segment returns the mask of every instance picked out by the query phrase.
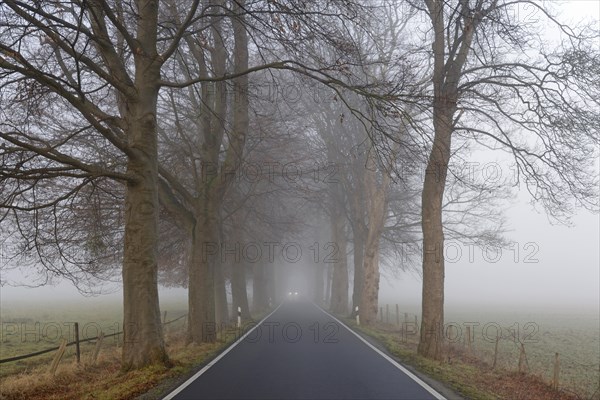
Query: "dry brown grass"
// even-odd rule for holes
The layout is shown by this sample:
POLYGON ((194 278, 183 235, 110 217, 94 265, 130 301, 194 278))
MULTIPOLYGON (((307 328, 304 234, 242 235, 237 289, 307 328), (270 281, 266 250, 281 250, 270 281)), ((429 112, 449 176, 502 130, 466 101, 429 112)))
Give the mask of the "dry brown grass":
MULTIPOLYGON (((418 337, 414 335, 406 336, 404 341, 395 326, 378 323, 373 327, 354 327, 380 341, 390 353, 396 356, 405 363, 411 365, 424 373, 445 384, 466 398, 474 400, 583 400, 581 396, 566 390, 554 390, 549 383, 539 376, 501 369, 493 369, 489 363, 468 352, 463 346, 457 345, 447 346, 445 350, 445 357, 443 362, 438 362, 426 359, 416 354, 418 337)), ((345 320, 349 325, 353 325, 353 320, 345 320)))
POLYGON ((198 345, 194 344, 186 345, 183 335, 168 335, 167 340, 169 354, 174 367, 154 366, 124 374, 120 372, 120 349, 112 346, 101 351, 97 365, 90 365, 84 356, 79 366, 71 359, 63 360, 59 366, 55 376, 48 374, 49 365, 41 365, 27 371, 0 379, 0 400, 57 400, 76 399, 89 400, 93 399, 104 400, 113 400, 130 399, 147 392, 166 379, 175 378, 190 372, 197 365, 205 362, 234 340, 234 335, 224 336, 215 343, 198 345))
POLYGON ((100 355, 97 365, 93 366, 85 363, 78 365, 71 360, 63 361, 59 366, 54 377, 48 371, 49 365, 39 366, 21 373, 9 376, 0 380, 0 399, 42 399, 75 398, 78 394, 78 389, 83 383, 92 384, 97 381, 104 380, 119 371, 119 351, 113 347, 103 351, 100 355))

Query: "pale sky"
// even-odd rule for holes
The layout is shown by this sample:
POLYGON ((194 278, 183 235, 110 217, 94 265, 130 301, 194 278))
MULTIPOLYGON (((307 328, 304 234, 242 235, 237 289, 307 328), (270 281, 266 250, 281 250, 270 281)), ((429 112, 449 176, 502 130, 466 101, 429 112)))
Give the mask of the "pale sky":
MULTIPOLYGON (((472 263, 468 258, 468 248, 463 247, 463 257, 457 263, 446 263, 446 307, 451 309, 469 305, 486 305, 514 307, 525 309, 537 309, 559 307, 573 309, 582 308, 596 310, 600 309, 600 216, 583 210, 573 218, 574 227, 551 225, 539 206, 536 212, 530 205, 527 193, 520 192, 513 206, 505 212, 511 232, 506 237, 520 244, 519 261, 515 262, 515 252, 505 251, 496 263, 486 262, 480 249, 475 249, 472 263), (526 263, 524 258, 539 248, 535 256, 539 263, 526 263)), ((402 275, 398 281, 390 282, 384 279, 381 283, 381 301, 401 301, 418 308, 419 301, 415 304, 413 299, 421 299, 421 280, 415 273, 402 275)), ((591 21, 600 22, 600 1, 595 0, 553 2, 562 9, 561 16, 566 22, 591 21)), ((497 154, 489 153, 490 160, 497 161, 497 154)))
MULTIPOLYGON (((446 309, 468 305, 492 306, 526 309, 551 309, 557 306, 578 309, 598 309, 600 305, 600 216, 582 210, 573 220, 575 227, 552 226, 543 212, 533 210, 525 193, 520 193, 514 205, 506 211, 508 227, 511 231, 507 236, 519 245, 520 250, 516 261, 514 252, 504 251, 497 263, 488 262, 483 258, 481 249, 475 249, 473 263, 469 260, 467 247, 463 248, 463 257, 457 263, 446 263, 446 309), (525 263, 527 254, 540 261, 536 263, 525 263), (535 243, 526 248, 527 243, 535 243), (531 253, 538 248, 536 255, 531 253)), ((5 307, 19 303, 34 303, 73 299, 78 302, 93 303, 97 298, 83 299, 68 282, 56 286, 32 289, 5 287, 0 288, 0 306, 5 307)), ((397 280, 389 281, 382 278, 380 296, 381 302, 400 303, 417 309, 421 296, 421 280, 415 273, 404 273, 397 280)), ((600 0, 563 1, 564 18, 576 20, 593 18, 600 21, 600 0)), ((185 299, 186 290, 160 291, 163 299, 170 297, 185 299)), ((122 295, 118 292, 100 298, 119 301, 122 295)))

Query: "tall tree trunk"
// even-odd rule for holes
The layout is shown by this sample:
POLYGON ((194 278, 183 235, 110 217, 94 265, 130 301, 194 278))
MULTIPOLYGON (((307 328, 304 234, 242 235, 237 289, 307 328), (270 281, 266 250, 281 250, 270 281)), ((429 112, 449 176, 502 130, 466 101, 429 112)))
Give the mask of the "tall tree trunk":
POLYGON ((370 325, 376 321, 378 312, 378 298, 380 274, 379 269, 379 235, 374 242, 368 243, 365 253, 364 262, 364 282, 359 309, 360 321, 366 325, 370 325))
POLYGON ((444 237, 442 221, 442 205, 451 146, 451 128, 452 116, 443 113, 438 107, 434 118, 435 134, 433 146, 428 163, 424 183, 422 198, 423 263, 422 320, 418 353, 424 356, 438 360, 442 358, 441 350, 443 335, 444 311, 444 280, 445 268, 443 255, 444 237))
POLYGON ((345 219, 343 213, 335 213, 331 216, 332 222, 333 243, 337 244, 338 251, 335 257, 333 265, 333 272, 331 282, 331 299, 330 308, 334 313, 341 314, 347 313, 348 309, 348 270, 346 250, 347 244, 345 229, 345 219))
POLYGON ((123 280, 124 338, 121 369, 125 371, 154 363, 169 364, 165 348, 161 323, 157 283, 158 279, 157 253, 158 245, 158 162, 156 113, 161 64, 157 61, 156 34, 158 14, 158 5, 154 2, 140 2, 140 21, 138 25, 139 52, 135 57, 135 82, 137 93, 135 100, 129 99, 127 105, 128 139, 132 155, 128 158, 127 171, 137 177, 138 182, 128 184, 125 199, 124 255, 122 275, 123 280))
MULTIPOLYGON (((233 80, 234 87, 233 106, 233 132, 229 139, 230 141, 224 167, 226 171, 236 171, 241 162, 245 143, 249 127, 249 117, 248 76, 244 74, 233 80)), ((245 23, 245 0, 240 0, 233 3, 231 19, 234 37, 234 73, 242 73, 248 70, 249 65, 248 38, 245 23)), ((233 313, 237 313, 237 306, 241 307, 242 317, 250 318, 246 288, 245 263, 236 263, 233 268, 232 277, 232 297, 235 296, 233 313)), ((265 292, 265 287, 258 290, 261 294, 265 292)), ((260 304, 261 310, 265 304, 260 304)))
POLYGON ((122 275, 123 280, 124 338, 121 367, 125 371, 142 367, 154 363, 169 363, 165 349, 160 314, 157 281, 157 250, 158 238, 157 225, 158 197, 156 188, 157 176, 157 167, 156 158, 151 155, 157 142, 151 133, 155 125, 154 114, 147 114, 143 118, 139 131, 139 139, 145 142, 135 158, 131 158, 128 163, 128 172, 133 173, 141 180, 137 183, 128 185, 125 203, 125 224, 124 255, 122 275))
POLYGON ((244 320, 250 319, 251 317, 249 306, 247 291, 246 271, 246 265, 243 261, 239 263, 235 263, 232 267, 232 276, 231 280, 232 292, 232 315, 236 317, 238 307, 241 307, 241 315, 244 320))
POLYGON ((196 223, 193 230, 192 239, 192 253, 189 270, 188 310, 188 342, 200 343, 205 342, 212 342, 216 340, 215 310, 215 266, 221 256, 218 229, 218 218, 210 198, 206 196, 202 209, 196 209, 196 223))
POLYGON ((330 308, 331 304, 331 294, 332 288, 333 270, 332 265, 328 263, 329 264, 325 264, 325 273, 326 275, 325 286, 324 305, 329 308, 330 308))
MULTIPOLYGON (((247 320, 251 318, 248 299, 246 274, 247 262, 243 257, 232 257, 233 261, 231 264, 231 280, 232 302, 232 316, 235 320, 237 316, 237 312, 238 306, 241 310, 241 315, 242 319, 247 320)), ((245 219, 239 217, 237 213, 233 216, 234 226, 231 238, 231 247, 239 246, 240 249, 243 248, 244 236, 241 226, 246 223, 245 219)))
POLYGON ((361 226, 363 225, 355 222, 353 232, 353 264, 354 268, 353 279, 352 312, 358 306, 360 307, 361 298, 364 284, 364 256, 365 234, 361 226))
MULTIPOLYGON (((357 164, 353 166, 354 174, 356 178, 354 184, 354 189, 350 191, 350 199, 349 199, 351 215, 351 226, 353 234, 353 265, 354 269, 353 276, 352 313, 360 306, 364 283, 364 251, 366 239, 365 208, 366 193, 364 175, 365 171, 364 164, 360 162, 360 168, 357 164)), ((349 184, 347 188, 353 188, 349 184)))
POLYGON ((359 313, 361 321, 368 325, 376 321, 378 310, 378 300, 380 275, 379 268, 379 242, 383 225, 383 216, 385 208, 385 199, 382 198, 375 202, 377 208, 371 209, 369 213, 370 217, 369 229, 368 231, 363 262, 364 280, 359 308, 359 313))
MULTIPOLYGON (((227 105, 226 82, 220 81, 215 83, 205 82, 201 85, 202 95, 200 134, 203 138, 200 147, 202 169, 196 182, 197 197, 194 212, 196 219, 193 238, 192 264, 189 271, 189 313, 188 340, 194 342, 211 342, 216 340, 215 277, 215 270, 220 264, 220 232, 221 228, 220 211, 226 188, 225 178, 219 174, 215 176, 219 166, 219 157, 224 134, 227 105)), ((214 44, 211 49, 211 59, 214 75, 218 77, 224 76, 227 57, 227 53, 222 31, 222 16, 215 15, 211 19, 211 30, 213 34, 214 44)), ((198 60, 201 71, 207 75, 206 60, 200 56, 198 60)), ((211 0, 210 4, 222 7, 222 0, 211 0)), ((226 165, 222 170, 231 171, 226 165)), ((229 150, 227 156, 231 157, 229 150)))
POLYGON ((220 256, 216 259, 215 270, 215 321, 218 329, 221 330, 229 321, 229 314, 225 273, 224 268, 230 262, 229 257, 225 257, 224 252, 230 249, 224 235, 221 214, 219 212, 218 227, 220 256))
MULTIPOLYGON (((454 116, 457 109, 458 89, 462 70, 465 64, 477 25, 481 20, 477 18, 465 18, 465 23, 462 29, 461 42, 453 56, 447 53, 445 15, 444 10, 445 2, 426 2, 434 33, 434 40, 432 46, 434 57, 433 86, 434 90, 433 113, 434 139, 424 181, 422 196, 423 265, 422 318, 418 353, 429 358, 440 360, 442 356, 441 351, 443 336, 444 310, 444 280, 445 268, 443 255, 444 239, 442 220, 442 206, 448 168, 451 152, 451 136, 453 131, 454 116)), ((468 12, 469 4, 464 2, 463 11, 468 12)))
POLYGON ((228 323, 229 319, 229 315, 227 299, 226 286, 226 281, 224 277, 223 268, 222 262, 218 262, 215 267, 215 296, 216 314, 215 318, 218 329, 221 329, 224 325, 228 323))
POLYGON ((376 321, 378 310, 379 281, 380 277, 379 268, 379 244, 384 225, 387 206, 387 198, 388 188, 390 181, 390 175, 388 171, 383 170, 381 183, 377 182, 375 161, 372 150, 369 154, 367 160, 367 168, 365 172, 365 186, 368 202, 368 207, 367 211, 368 219, 367 231, 363 266, 364 274, 364 282, 360 301, 359 312, 361 321, 368 325, 376 321))

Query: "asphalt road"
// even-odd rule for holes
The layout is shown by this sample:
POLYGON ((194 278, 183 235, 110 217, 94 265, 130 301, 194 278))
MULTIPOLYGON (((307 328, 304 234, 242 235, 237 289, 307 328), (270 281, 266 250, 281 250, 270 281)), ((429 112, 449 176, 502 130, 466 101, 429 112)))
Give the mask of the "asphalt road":
POLYGON ((213 364, 196 375, 196 379, 190 380, 169 395, 165 399, 342 399, 444 399, 431 389, 427 390, 424 383, 419 384, 388 359, 383 356, 332 317, 310 302, 297 300, 284 303, 252 331, 248 330, 248 335, 213 364))

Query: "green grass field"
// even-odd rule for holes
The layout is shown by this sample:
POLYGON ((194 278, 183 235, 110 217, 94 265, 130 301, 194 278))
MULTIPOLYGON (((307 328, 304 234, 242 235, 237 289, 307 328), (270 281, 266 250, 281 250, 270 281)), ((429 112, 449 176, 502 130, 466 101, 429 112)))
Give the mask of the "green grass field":
MULTIPOLYGON (((574 392, 587 399, 600 397, 600 318, 593 313, 564 313, 560 314, 483 311, 455 312, 449 311, 445 321, 461 328, 462 336, 453 342, 453 346, 460 351, 465 351, 465 325, 473 325, 473 355, 491 364, 494 354, 496 327, 501 326, 503 339, 499 341, 498 367, 514 372, 518 365, 520 341, 524 342, 530 372, 549 382, 552 378, 554 356, 558 351, 561 360, 560 375, 561 388, 574 392)), ((121 330, 122 312, 119 304, 99 301, 96 306, 90 307, 89 302, 85 304, 48 304, 43 307, 27 306, 14 306, 0 309, 0 321, 2 328, 0 339, 0 359, 30 353, 59 345, 63 337, 73 341, 73 322, 79 322, 81 339, 96 336, 100 328, 107 335, 121 330)), ((41 365, 50 365, 54 353, 50 353, 24 360, 0 364, 0 377, 23 372, 41 365)), ((186 314, 186 301, 169 301, 161 305, 161 309, 167 312, 167 322, 186 314)), ((184 318, 166 327, 166 336, 183 331, 184 318)), ((91 343, 82 344, 82 357, 88 357, 95 345, 91 343)), ((117 337, 106 338, 105 346, 117 347, 119 343, 117 337)), ((73 359, 74 355, 74 345, 67 349, 65 360, 73 359)), ((390 323, 396 323, 395 306, 390 308, 390 323)), ((413 314, 409 314, 408 321, 413 321, 413 314)), ((401 321, 405 318, 401 306, 401 321)), ((450 336, 457 335, 455 330, 450 336)))
MULTIPOLYGON (((55 352, 14 362, 0 364, 0 399, 15 400, 61 400, 65 399, 100 400, 127 400, 143 394, 147 398, 161 398, 168 386, 217 354, 239 337, 241 332, 237 328, 228 327, 218 333, 214 343, 189 344, 185 339, 186 318, 178 318, 187 315, 187 300, 170 300, 161 302, 161 310, 166 313, 165 342, 172 366, 153 366, 125 373, 120 372, 121 342, 115 337, 105 339, 97 363, 90 363, 95 346, 94 342, 81 344, 81 363, 75 363, 75 346, 68 347, 54 376, 48 373, 55 352)), ((54 333, 61 326, 61 332, 67 340, 71 340, 73 322, 77 321, 81 327, 82 340, 86 335, 84 327, 88 326, 89 336, 96 336, 95 328, 99 327, 108 334, 121 329, 122 312, 118 302, 95 301, 88 299, 78 304, 51 303, 38 306, 13 305, 0 309, 0 321, 6 329, 0 338, 0 358, 7 358, 57 346, 62 339, 54 333), (20 328, 25 323, 26 332, 17 332, 15 326, 20 328), (53 337, 44 337, 44 332, 51 333, 53 337)), ((265 317, 262 312, 254 318, 265 317)))
MULTIPOLYGON (((94 338, 101 332, 107 335, 122 331, 122 311, 119 304, 99 301, 97 306, 91 308, 88 303, 84 305, 70 304, 54 304, 43 309, 28 305, 0 309, 0 360, 59 346, 63 338, 70 342, 74 340, 74 321, 79 323, 80 339, 94 338)), ((22 372, 40 365, 46 364, 50 365, 54 352, 21 360, 0 364, 0 377, 22 372)), ((171 321, 187 313, 186 304, 182 302, 169 302, 162 305, 162 310, 167 312, 167 321, 171 321)), ((171 324, 167 325, 164 330, 167 335, 182 330, 185 317, 171 324)), ((102 347, 119 347, 122 335, 106 337, 102 347)), ((95 345, 95 341, 80 344, 83 358, 88 357, 95 345)), ((63 359, 72 359, 75 354, 75 346, 69 346, 63 359)))
MULTIPOLYGON (((575 393, 583 399, 600 399, 600 316, 593 311, 559 312, 553 314, 549 312, 534 312, 526 313, 518 311, 480 310, 474 309, 468 311, 458 312, 451 310, 446 312, 446 334, 450 339, 451 347, 460 352, 466 352, 466 326, 471 326, 473 339, 472 346, 472 355, 492 365, 494 356, 496 331, 501 332, 502 339, 499 341, 497 367, 510 371, 517 371, 520 351, 520 342, 524 344, 529 372, 540 377, 547 382, 552 382, 555 353, 559 353, 560 363, 560 371, 559 380, 561 389, 575 393)), ((390 323, 396 324, 395 305, 390 307, 390 323)), ((413 321, 414 314, 409 314, 408 321, 413 321)), ((405 319, 401 308, 401 320, 405 319)), ((416 334, 411 339, 417 340, 416 334)), ((385 303, 383 309, 385 315, 385 303)))

